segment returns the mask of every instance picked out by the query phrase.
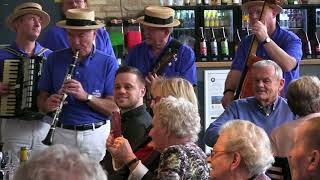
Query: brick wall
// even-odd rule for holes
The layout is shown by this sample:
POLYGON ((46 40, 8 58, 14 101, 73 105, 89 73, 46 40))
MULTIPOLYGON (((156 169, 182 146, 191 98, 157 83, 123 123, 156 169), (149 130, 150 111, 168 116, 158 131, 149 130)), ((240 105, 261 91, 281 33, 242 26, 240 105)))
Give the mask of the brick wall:
POLYGON ((96 16, 100 18, 111 17, 136 17, 141 14, 145 6, 152 5, 160 5, 159 0, 88 0, 90 6, 94 11, 95 9, 96 16))

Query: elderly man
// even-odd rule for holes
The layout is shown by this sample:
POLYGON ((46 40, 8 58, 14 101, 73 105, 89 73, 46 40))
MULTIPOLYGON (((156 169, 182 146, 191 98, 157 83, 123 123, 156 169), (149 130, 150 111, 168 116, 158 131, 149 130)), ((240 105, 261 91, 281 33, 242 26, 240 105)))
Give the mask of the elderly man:
POLYGON ((297 129, 294 140, 293 146, 289 153, 289 162, 292 176, 292 180, 304 180, 319 179, 320 175, 320 133, 319 135, 320 129, 320 117, 316 117, 309 120, 303 122, 297 129))
MULTIPOLYGON (((277 22, 276 17, 282 10, 281 6, 271 3, 267 3, 267 5, 264 9, 264 18, 259 22, 260 13, 261 14, 264 2, 263 0, 244 0, 241 7, 243 11, 249 14, 249 20, 253 33, 259 42, 256 53, 257 56, 264 59, 270 59, 277 63, 282 69, 285 82, 283 91, 281 95, 284 96, 288 85, 292 79, 297 79, 299 76, 299 66, 302 55, 302 44, 300 39, 292 32, 281 28, 277 22)), ((246 65, 244 61, 247 55, 253 36, 254 35, 249 35, 241 41, 241 43, 236 53, 235 58, 232 63, 231 69, 225 82, 225 89, 222 101, 223 106, 226 107, 230 104, 234 97, 235 91, 239 83, 242 71, 246 65)))
POLYGON ((195 56, 192 49, 185 45, 184 45, 170 37, 173 27, 177 26, 181 23, 173 18, 174 14, 174 10, 168 7, 150 6, 145 8, 145 16, 138 18, 137 22, 143 23, 143 29, 145 41, 140 44, 136 45, 132 51, 127 56, 124 63, 127 65, 135 67, 139 69, 146 78, 147 76, 151 82, 154 77, 151 73, 155 73, 158 75, 169 77, 181 77, 190 81, 193 85, 197 85, 196 74, 195 56), (174 56, 170 56, 173 52, 177 52, 176 61, 174 56))
MULTIPOLYGON (((40 34, 42 29, 46 27, 49 23, 50 19, 49 15, 44 11, 42 9, 40 4, 30 2, 18 5, 8 17, 6 23, 9 28, 16 33, 16 39, 12 44, 0 50, 0 56, 1 64, 0 69, 2 80, 8 82, 0 82, 1 110, 1 116, 6 116, 4 109, 13 107, 5 107, 6 102, 11 101, 8 96, 18 96, 20 93, 22 88, 16 88, 14 93, 12 93, 12 88, 9 87, 9 80, 4 77, 5 76, 3 72, 10 72, 7 68, 9 67, 4 64, 12 62, 12 60, 20 60, 27 64, 34 61, 41 63, 40 59, 45 59, 51 51, 43 47, 36 41, 40 34)), ((49 124, 44 122, 41 117, 29 119, 25 114, 16 114, 9 119, 3 119, 2 124, 2 139, 4 143, 4 151, 11 151, 17 154, 22 146, 26 146, 27 148, 32 150, 33 154, 47 147, 40 142, 45 136, 49 128, 49 124)), ((17 105, 20 101, 22 104, 22 98, 20 99, 16 98, 15 101, 17 105)), ((34 85, 36 86, 37 81, 34 81, 34 85)), ((32 104, 36 105, 35 100, 32 104)), ((13 108, 21 108, 17 106, 13 108)), ((12 70, 11 73, 15 73, 12 70)), ((24 73, 28 73, 25 70, 24 73)), ((17 78, 16 82, 19 82, 17 78)))
POLYGON ((216 180, 246 180, 250 179, 255 180, 267 180, 271 179, 264 174, 266 170, 270 167, 274 160, 272 153, 269 139, 267 135, 263 129, 250 122, 242 120, 235 120, 224 124, 220 131, 220 135, 217 142, 213 147, 211 155, 211 177, 216 180))
MULTIPOLYGON (((143 103, 143 98, 146 91, 144 78, 138 69, 128 66, 121 66, 116 73, 114 85, 114 98, 116 103, 120 109, 121 113, 121 122, 122 134, 124 138, 128 139, 128 141, 133 150, 135 150, 141 145, 145 143, 148 139, 148 134, 151 127, 151 120, 152 118, 148 112, 147 113, 146 107, 143 103)), ((103 161, 101 162, 107 171, 108 171, 109 179, 115 179, 120 178, 121 174, 117 170, 117 173, 112 173, 113 171, 110 154, 107 152, 105 157, 103 161)), ((126 171, 121 171, 124 173, 126 171)))
MULTIPOLYGON (((58 26, 53 26, 46 32, 41 40, 41 42, 44 46, 49 48, 53 51, 70 47, 70 43, 68 41, 67 36, 67 32, 65 29, 58 26)), ((94 45, 95 44, 96 48, 102 51, 111 56, 115 57, 112 47, 108 32, 103 27, 96 29, 96 37, 94 45)), ((68 9, 80 9, 87 8, 89 7, 88 2, 88 0, 61 0, 61 9, 63 14, 65 15, 68 9)))
POLYGON ((228 121, 235 119, 241 119, 250 121, 264 129, 269 135, 273 128, 277 127, 286 122, 296 119, 295 115, 291 111, 285 99, 278 95, 283 88, 284 84, 284 80, 282 76, 282 71, 280 67, 274 62, 270 60, 262 60, 253 64, 252 70, 253 78, 253 86, 254 96, 243 99, 240 99, 233 102, 230 105, 218 119, 212 123, 206 131, 205 136, 205 143, 209 146, 213 146, 218 138, 218 133, 221 126, 228 121))
POLYGON ((77 147, 81 153, 86 153, 91 158, 97 161, 101 161, 105 154, 105 142, 110 130, 110 125, 109 116, 114 111, 119 111, 113 100, 113 83, 117 66, 115 58, 106 54, 95 48, 93 42, 96 36, 96 29, 105 25, 94 22, 94 11, 86 9, 71 9, 66 12, 67 20, 58 22, 57 25, 66 29, 68 38, 71 48, 59 50, 52 53, 47 60, 38 86, 40 91, 38 98, 38 106, 42 111, 47 113, 55 111, 61 102, 62 94, 67 94, 68 96, 60 114, 53 140, 53 144, 63 144, 73 147, 77 147), (65 74, 73 60, 73 55, 79 51, 79 56, 78 61, 75 66, 74 74, 72 79, 65 79, 65 74))
POLYGON ((304 76, 294 81, 289 84, 287 94, 286 96, 288 100, 288 104, 293 113, 297 114, 300 118, 294 121, 291 121, 282 125, 278 127, 273 130, 270 137, 274 154, 275 156, 286 157, 288 156, 289 151, 292 147, 294 136, 294 129, 301 125, 303 121, 310 119, 314 117, 320 117, 320 81, 318 77, 314 76, 304 76))

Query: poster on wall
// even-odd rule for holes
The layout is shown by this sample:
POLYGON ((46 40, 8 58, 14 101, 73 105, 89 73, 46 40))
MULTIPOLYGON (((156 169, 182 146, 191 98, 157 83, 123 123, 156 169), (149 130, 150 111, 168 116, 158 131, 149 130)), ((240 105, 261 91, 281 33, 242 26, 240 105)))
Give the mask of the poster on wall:
MULTIPOLYGON (((205 118, 204 122, 205 126, 205 129, 207 129, 211 123, 217 119, 224 111, 224 109, 221 103, 221 100, 223 96, 224 86, 227 75, 229 71, 230 70, 205 70, 204 73, 204 84, 205 110, 205 118)), ((207 152, 211 151, 206 146, 206 152, 207 152)))

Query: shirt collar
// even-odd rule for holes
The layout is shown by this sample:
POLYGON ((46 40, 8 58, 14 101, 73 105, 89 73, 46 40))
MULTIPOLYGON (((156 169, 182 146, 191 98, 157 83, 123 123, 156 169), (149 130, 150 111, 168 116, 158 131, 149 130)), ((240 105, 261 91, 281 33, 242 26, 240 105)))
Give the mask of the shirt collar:
POLYGON ((80 62, 79 63, 80 65, 87 66, 89 65, 91 60, 93 60, 94 57, 96 53, 96 47, 93 43, 91 51, 88 57, 80 62))
MULTIPOLYGON (((16 42, 14 42, 11 44, 11 48, 13 48, 13 49, 18 51, 25 57, 29 57, 28 55, 23 49, 19 48, 16 42)), ((33 51, 33 54, 35 54, 39 52, 42 48, 42 46, 37 42, 35 42, 35 47, 33 51)))
POLYGON ((275 101, 271 105, 267 107, 263 107, 257 99, 256 98, 257 107, 261 113, 262 112, 265 116, 269 117, 267 116, 270 116, 271 113, 275 110, 279 100, 279 97, 277 97, 275 101))

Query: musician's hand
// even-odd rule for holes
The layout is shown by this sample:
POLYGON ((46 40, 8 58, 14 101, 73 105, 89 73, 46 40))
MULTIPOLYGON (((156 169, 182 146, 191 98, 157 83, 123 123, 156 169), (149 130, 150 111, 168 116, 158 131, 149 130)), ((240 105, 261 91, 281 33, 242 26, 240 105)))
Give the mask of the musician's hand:
POLYGON ((8 94, 9 90, 9 85, 6 83, 2 83, 1 81, 0 86, 0 96, 8 94))
POLYGON ((226 109, 230 104, 233 100, 234 96, 234 93, 229 91, 230 92, 226 92, 223 97, 221 101, 223 107, 226 109))
POLYGON ((63 89, 62 91, 74 97, 80 101, 86 101, 87 99, 87 95, 88 95, 86 91, 85 92, 80 82, 76 80, 72 79, 71 79, 64 81, 63 89))
POLYGON ((45 108, 47 112, 52 112, 56 110, 59 106, 62 99, 62 95, 57 94, 53 94, 49 96, 49 99, 48 97, 45 104, 46 106, 45 108))
POLYGON ((252 33, 255 34, 259 42, 263 42, 268 36, 269 38, 267 27, 260 21, 256 21, 252 26, 252 33))

